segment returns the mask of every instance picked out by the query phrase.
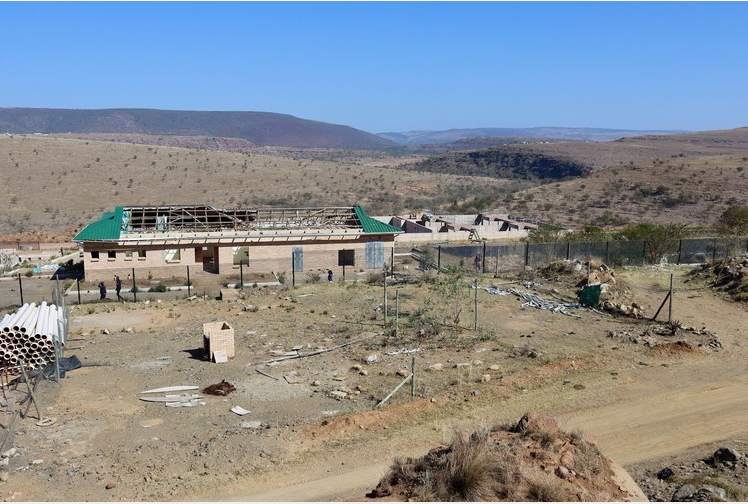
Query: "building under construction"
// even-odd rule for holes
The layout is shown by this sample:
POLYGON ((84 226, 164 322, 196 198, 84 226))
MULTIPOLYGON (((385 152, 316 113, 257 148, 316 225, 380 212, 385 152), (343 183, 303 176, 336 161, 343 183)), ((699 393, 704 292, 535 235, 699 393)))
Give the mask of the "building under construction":
POLYGON ((350 271, 380 270, 390 257, 396 236, 402 230, 368 216, 362 207, 223 209, 205 205, 179 206, 118 206, 111 212, 104 213, 101 219, 88 225, 73 240, 82 244, 86 279, 90 281, 110 280, 114 274, 125 277, 133 271, 139 279, 148 276, 157 278, 184 277, 188 265, 192 274, 231 275, 238 273, 240 267, 246 272, 268 273, 315 272, 331 270, 336 274, 348 266, 350 271))

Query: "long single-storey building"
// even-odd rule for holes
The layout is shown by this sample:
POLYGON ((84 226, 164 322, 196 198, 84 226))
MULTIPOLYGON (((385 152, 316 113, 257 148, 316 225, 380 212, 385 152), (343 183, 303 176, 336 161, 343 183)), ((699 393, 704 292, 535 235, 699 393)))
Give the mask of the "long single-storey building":
POLYGON ((116 274, 125 277, 133 272, 140 278, 151 276, 156 278, 185 277, 188 265, 192 275, 234 275, 240 270, 260 273, 323 272, 330 270, 337 274, 347 271, 380 270, 389 259, 394 247, 395 236, 404 231, 368 216, 362 207, 223 209, 205 205, 180 206, 117 206, 113 212, 104 213, 101 219, 88 225, 75 236, 74 241, 82 245, 86 280, 90 281, 109 280, 116 274))

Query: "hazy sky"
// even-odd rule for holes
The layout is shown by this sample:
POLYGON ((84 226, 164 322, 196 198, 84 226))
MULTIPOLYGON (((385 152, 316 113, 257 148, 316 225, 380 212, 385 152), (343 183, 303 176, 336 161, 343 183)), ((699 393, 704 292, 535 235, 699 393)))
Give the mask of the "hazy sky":
POLYGON ((174 2, 78 3, 0 2, 0 107, 97 108, 136 108, 265 111, 351 126, 373 133, 425 129, 550 126, 706 130, 748 126, 748 4, 743 2, 539 2, 413 2, 302 2, 224 3, 174 2))

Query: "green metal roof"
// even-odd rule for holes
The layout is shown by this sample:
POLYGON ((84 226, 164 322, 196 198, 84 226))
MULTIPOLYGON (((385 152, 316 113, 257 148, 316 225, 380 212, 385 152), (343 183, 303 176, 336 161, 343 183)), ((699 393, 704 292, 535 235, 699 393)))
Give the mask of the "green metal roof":
POLYGON ((365 233, 387 234, 400 233, 404 232, 401 229, 374 219, 367 215, 363 207, 357 205, 354 206, 354 210, 363 228, 365 233))
POLYGON ((120 238, 120 234, 123 218, 123 206, 116 206, 113 212, 105 212, 100 220, 89 224, 74 237, 72 241, 107 240, 115 240, 120 238))

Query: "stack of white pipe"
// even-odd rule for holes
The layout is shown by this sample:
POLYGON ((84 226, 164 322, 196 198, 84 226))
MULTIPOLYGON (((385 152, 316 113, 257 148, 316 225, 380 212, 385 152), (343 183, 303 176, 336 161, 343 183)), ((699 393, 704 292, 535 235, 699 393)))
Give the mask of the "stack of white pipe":
POLYGON ((22 361, 25 369, 39 369, 55 361, 55 342, 59 341, 62 346, 65 342, 63 334, 60 327, 63 316, 62 308, 42 302, 38 307, 35 303, 24 304, 17 313, 5 315, 0 323, 0 365, 7 373, 16 374, 20 373, 19 361, 22 361))

